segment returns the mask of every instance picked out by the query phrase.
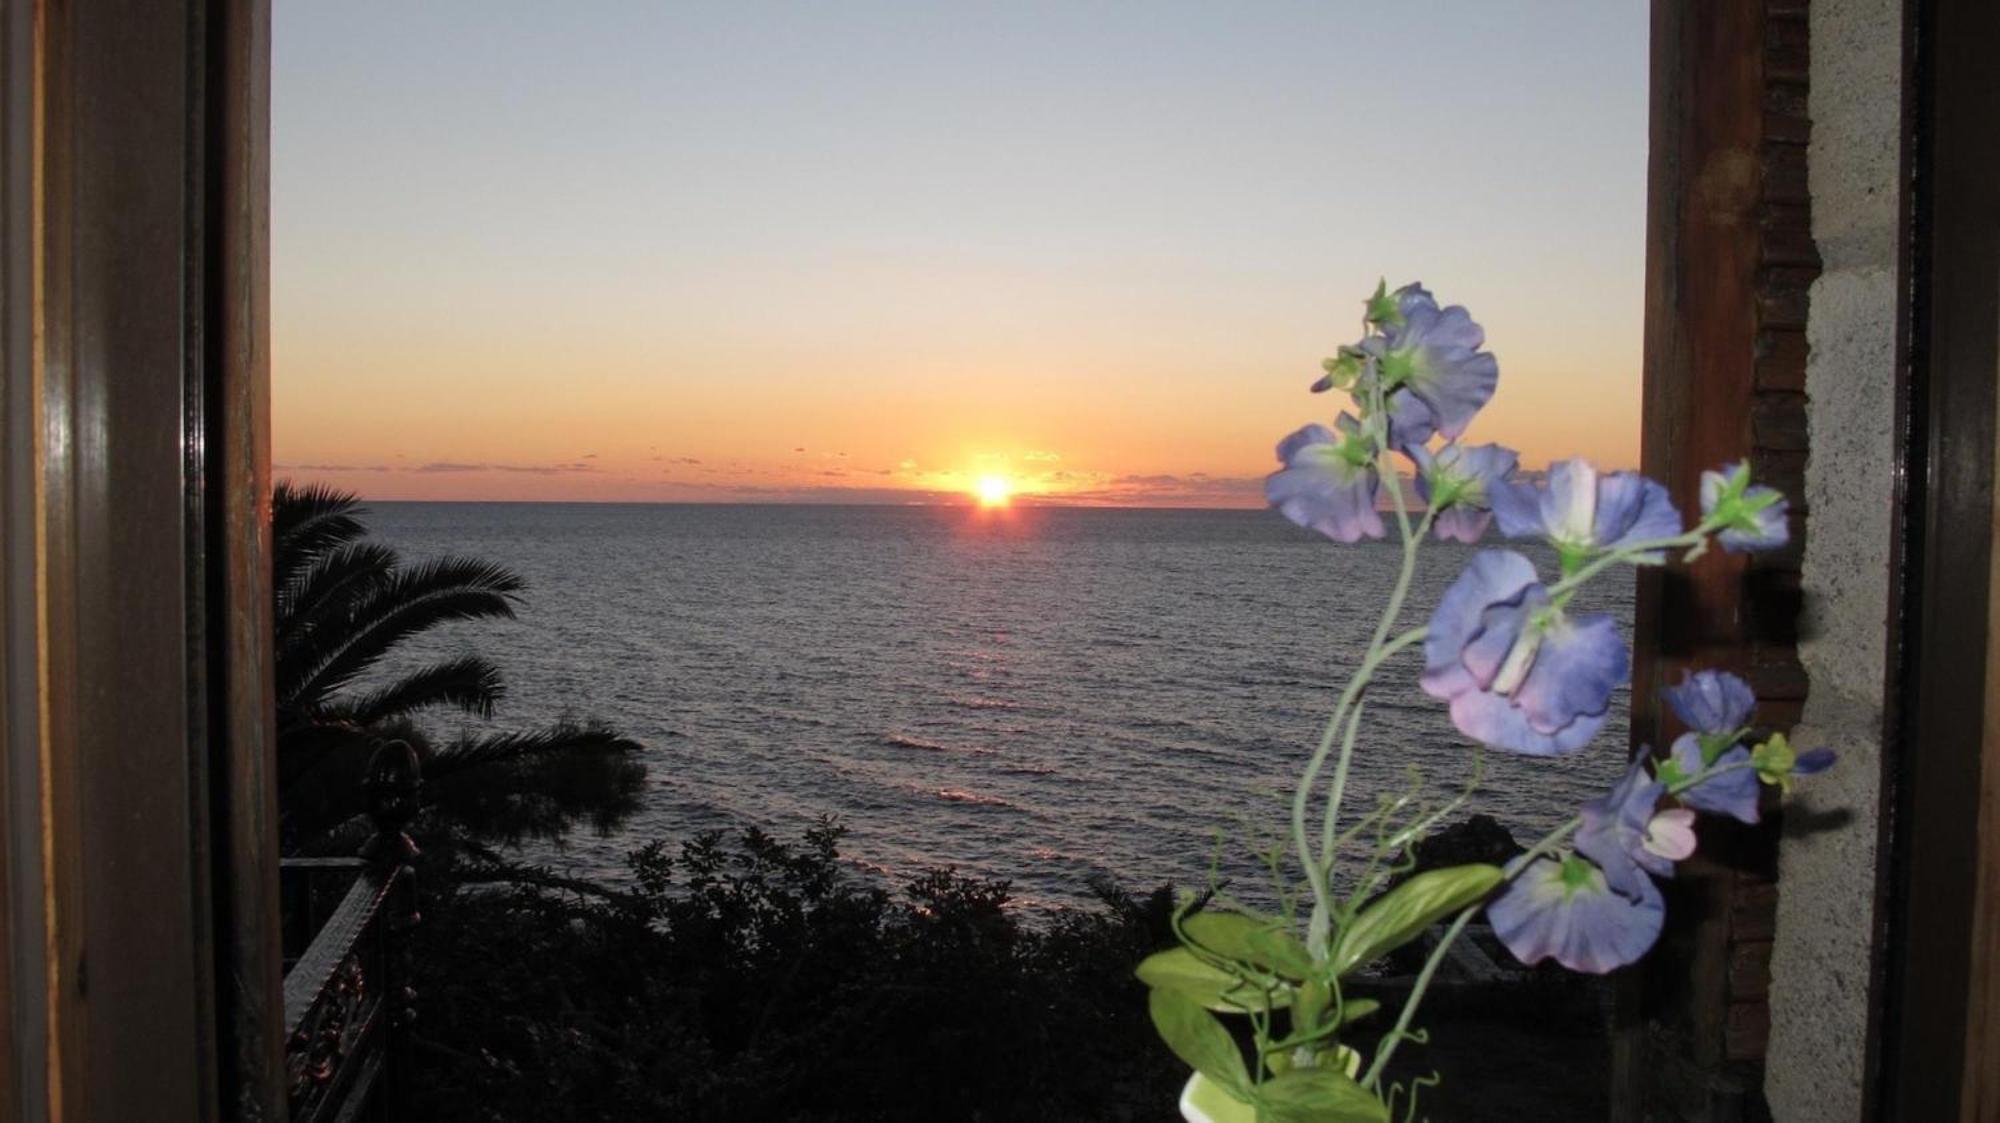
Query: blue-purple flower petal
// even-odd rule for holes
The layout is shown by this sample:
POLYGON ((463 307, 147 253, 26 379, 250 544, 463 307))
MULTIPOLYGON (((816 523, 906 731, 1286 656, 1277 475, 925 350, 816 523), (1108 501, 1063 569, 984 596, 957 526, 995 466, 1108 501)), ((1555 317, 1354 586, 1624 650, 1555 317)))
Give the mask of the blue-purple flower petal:
MULTIPOLYGON (((1371 457, 1358 463, 1343 452, 1344 438, 1322 425, 1310 424, 1286 437, 1278 446, 1278 457, 1287 466, 1266 479, 1266 497, 1270 504, 1295 523, 1342 542, 1353 542, 1364 537, 1381 537, 1385 531, 1375 502, 1380 476, 1371 457)), ((1353 419, 1342 414, 1341 425, 1352 433, 1353 419)))
POLYGON ((1740 462, 1721 471, 1705 471, 1700 478, 1701 509, 1705 519, 1715 515, 1719 506, 1726 503, 1729 513, 1716 539, 1730 552, 1748 552, 1775 548, 1783 545, 1789 540, 1788 501, 1776 490, 1766 486, 1748 484, 1750 468, 1747 462, 1740 462), (1731 497, 1739 488, 1742 494, 1731 497))
POLYGON ((1421 444, 1403 448, 1415 467, 1415 484, 1420 497, 1435 508, 1443 496, 1443 506, 1433 518, 1434 533, 1440 538, 1476 543, 1491 521, 1491 495, 1505 487, 1518 462, 1518 453, 1498 445, 1466 446, 1453 442, 1434 453, 1421 444))
POLYGON ((1454 540, 1467 544, 1478 542, 1492 521, 1492 513, 1465 506, 1454 506, 1437 515, 1433 521, 1434 534, 1440 539, 1454 540))
MULTIPOLYGON (((1600 473, 1584 459, 1573 459, 1551 464, 1541 487, 1516 483, 1507 494, 1494 494, 1493 507, 1503 534, 1510 537, 1541 536, 1562 548, 1581 551, 1611 551, 1642 542, 1674 537, 1682 532, 1681 519, 1663 485, 1632 472, 1600 473)), ((1660 560, 1659 550, 1640 555, 1649 560, 1660 560)))
MULTIPOLYGON (((1747 766, 1751 758, 1748 748, 1739 745, 1727 749, 1716 758, 1713 766, 1731 768, 1680 792, 1677 797, 1685 805, 1700 811, 1729 816, 1747 824, 1759 822, 1760 785, 1757 773, 1747 766)), ((1691 733, 1678 737, 1671 747, 1671 758, 1682 775, 1692 778, 1700 775, 1706 767, 1699 736, 1691 733)))
MULTIPOLYGON (((1664 485, 1633 472, 1615 472, 1600 478, 1597 514, 1593 536, 1599 548, 1611 550, 1642 542, 1675 537, 1683 532, 1682 521, 1664 485)), ((1656 551, 1647 556, 1658 558, 1660 554, 1656 551)))
POLYGON ((1637 899, 1651 886, 1648 874, 1671 877, 1674 862, 1646 847, 1650 825, 1665 786, 1647 774, 1644 754, 1640 754, 1607 795, 1583 804, 1582 822, 1573 839, 1576 851, 1598 865, 1612 890, 1637 899))
POLYGON ((1553 756, 1574 752, 1589 743, 1605 724, 1606 715, 1583 716, 1555 732, 1544 732, 1535 728, 1521 709, 1511 704, 1504 696, 1484 691, 1470 691, 1452 698, 1449 709, 1455 727, 1467 736, 1486 745, 1533 756, 1553 756))
POLYGON ((1407 373, 1387 393, 1389 440, 1394 447, 1405 448, 1429 441, 1436 433, 1455 440, 1492 396, 1498 379, 1497 358, 1482 350, 1485 332, 1462 306, 1439 307, 1429 292, 1415 282, 1394 293, 1403 322, 1382 324, 1383 334, 1364 341, 1359 349, 1378 359, 1378 368, 1389 361, 1407 366, 1407 373))
POLYGON ((1730 552, 1750 552, 1776 548, 1785 545, 1789 538, 1789 528, 1787 522, 1788 502, 1773 489, 1759 485, 1748 488, 1744 498, 1751 501, 1768 500, 1754 515, 1757 525, 1757 530, 1725 529, 1718 534, 1718 541, 1730 552))
POLYGON ((1435 415, 1428 403, 1406 389, 1399 389, 1390 393, 1386 399, 1388 444, 1395 449, 1405 449, 1420 446, 1432 439, 1438 431, 1435 415))
POLYGON ((1518 605, 1528 590, 1539 585, 1534 564, 1517 552, 1502 550, 1483 550, 1477 554, 1440 600, 1430 620, 1424 644, 1426 667, 1421 680, 1423 688, 1437 698, 1449 699, 1471 689, 1483 689, 1491 677, 1476 679, 1463 658, 1467 645, 1487 631, 1484 618, 1495 605, 1518 605))
POLYGON ((1515 480, 1499 484, 1489 490, 1489 501, 1502 535, 1511 538, 1526 537, 1540 535, 1543 530, 1539 491, 1531 481, 1515 480))
POLYGON ((1529 864, 1488 907, 1487 914, 1496 935, 1521 962, 1532 965, 1550 957, 1574 971, 1600 975, 1637 961, 1654 945, 1662 928, 1665 907, 1656 886, 1647 880, 1640 894, 1633 898, 1612 890, 1601 871, 1576 858, 1575 864, 1542 857, 1529 864))
MULTIPOLYGON (((1426 360, 1406 384, 1395 393, 1410 393, 1428 405, 1435 420, 1435 431, 1450 441, 1462 435, 1478 412, 1492 398, 1499 376, 1497 358, 1489 352, 1471 353, 1465 348, 1441 349, 1426 360)), ((1452 311, 1464 316, 1463 309, 1453 307, 1452 311)))
POLYGON ((1810 775, 1824 772, 1836 762, 1837 754, 1834 749, 1822 747, 1798 754, 1791 771, 1795 775, 1810 775))
POLYGON ((1609 614, 1569 615, 1558 614, 1544 632, 1531 669, 1513 697, 1536 730, 1552 734, 1581 719, 1602 719, 1608 711, 1611 695, 1629 674, 1629 655, 1609 614))
POLYGON ((1429 694, 1449 702, 1453 722, 1465 735, 1495 747, 1533 755, 1552 755, 1579 749, 1597 733, 1608 715, 1611 695, 1629 671, 1629 658, 1608 615, 1569 617, 1551 605, 1530 561, 1512 551, 1483 550, 1446 592, 1431 619, 1425 642, 1425 669, 1420 683, 1429 694))
POLYGON ((1688 727, 1700 733, 1721 736, 1732 735, 1746 726, 1756 705, 1755 695, 1744 680, 1728 672, 1705 670, 1688 675, 1679 685, 1665 687, 1663 692, 1671 708, 1688 727))

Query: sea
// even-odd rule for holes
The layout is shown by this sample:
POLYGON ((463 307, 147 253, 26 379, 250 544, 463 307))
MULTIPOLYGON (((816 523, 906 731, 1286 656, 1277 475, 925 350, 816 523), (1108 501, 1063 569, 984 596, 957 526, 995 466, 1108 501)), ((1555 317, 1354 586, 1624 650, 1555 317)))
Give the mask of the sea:
MULTIPOLYGON (((465 554, 509 566, 528 581, 516 620, 443 627, 399 654, 398 662, 476 650, 503 667, 507 691, 495 719, 433 718, 436 733, 600 717, 644 745, 650 775, 642 812, 609 837, 583 829, 559 846, 532 845, 528 857, 573 874, 617 880, 637 845, 754 825, 791 839, 824 815, 846 828, 840 850, 858 874, 897 887, 934 866, 1009 883, 1020 908, 1061 909, 1089 902, 1096 878, 1134 889, 1261 879, 1257 852, 1284 840, 1291 789, 1393 585, 1401 552, 1393 542, 1336 545, 1264 511, 1136 509, 375 502, 365 522, 410 559, 465 554)), ((1490 813, 1527 842, 1612 782, 1626 755, 1625 695, 1591 747, 1558 760, 1477 751, 1417 684, 1421 651, 1411 648, 1385 669, 1372 689, 1349 788, 1351 808, 1413 790, 1435 805, 1471 789, 1463 814, 1490 813)), ((1435 542, 1425 547, 1403 626, 1420 624, 1477 547, 1435 542)), ((1623 573, 1584 590, 1575 608, 1613 613, 1629 637, 1633 584, 1623 573)))

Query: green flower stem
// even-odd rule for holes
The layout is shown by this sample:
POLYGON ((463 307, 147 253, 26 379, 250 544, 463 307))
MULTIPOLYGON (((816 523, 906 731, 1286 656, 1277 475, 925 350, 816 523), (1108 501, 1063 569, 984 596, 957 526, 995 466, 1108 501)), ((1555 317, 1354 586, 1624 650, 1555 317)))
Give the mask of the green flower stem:
POLYGON ((1573 574, 1562 578, 1547 588, 1551 597, 1562 597, 1574 591, 1607 567, 1618 563, 1641 564, 1640 555, 1669 550, 1702 546, 1710 533, 1720 528, 1707 520, 1681 535, 1635 543, 1597 557, 1573 574))
POLYGON ((1344 795, 1358 732, 1365 710, 1365 699, 1357 693, 1357 699, 1347 717, 1333 774, 1323 806, 1319 858, 1322 865, 1328 869, 1329 880, 1334 862, 1334 842, 1336 834, 1338 811, 1344 795))
MULTIPOLYGON (((1375 1058, 1360 1081, 1365 1088, 1378 1089, 1381 1076, 1400 1042, 1408 1036, 1409 1026, 1421 1001, 1450 946, 1459 936, 1477 911, 1484 906, 1484 901, 1468 906, 1459 912, 1424 964, 1393 1028, 1383 1036, 1375 1058)), ((1533 860, 1552 852, 1581 826, 1581 816, 1576 816, 1557 827, 1504 867, 1505 880, 1510 881, 1533 860)))
POLYGON ((1307 808, 1318 777, 1345 725, 1350 729, 1338 767, 1344 786, 1344 773, 1351 757, 1353 736, 1346 719, 1377 668, 1390 657, 1427 636, 1426 628, 1415 628, 1369 651, 1350 679, 1295 792, 1292 811, 1294 841, 1315 900, 1308 929, 1308 947, 1317 958, 1325 958, 1331 918, 1331 900, 1328 863, 1315 860, 1306 826, 1307 808))
MULTIPOLYGON (((1376 1057, 1360 1081, 1365 1088, 1376 1089, 1380 1078, 1397 1046, 1407 1035, 1409 1025, 1441 961, 1477 911, 1485 905, 1483 901, 1466 907, 1455 918, 1426 961, 1399 1016, 1397 1023, 1383 1038, 1376 1057)), ((1510 882, 1534 860, 1552 853, 1583 824, 1580 814, 1561 824, 1503 867, 1505 882, 1510 882)), ((1674 796, 1723 774, 1752 767, 1747 761, 1707 768, 1696 776, 1668 786, 1664 794, 1674 796)))
MULTIPOLYGON (((1392 499, 1403 541, 1403 553, 1398 579, 1367 649, 1372 661, 1366 661, 1358 676, 1358 688, 1353 691, 1356 700, 1347 722, 1333 776, 1323 810, 1320 853, 1320 863, 1329 870, 1335 859, 1338 818, 1344 795, 1361 716, 1359 700, 1376 667, 1391 653, 1388 636, 1399 618, 1414 577, 1417 556, 1435 518, 1436 510, 1427 510, 1414 530, 1410 523, 1400 481, 1391 462, 1386 473, 1392 492, 1392 499)), ((1389 459, 1385 428, 1378 427, 1375 436, 1379 459, 1389 459)), ((1379 383, 1373 397, 1377 417, 1385 409, 1379 383)), ((1408 644, 1414 632, 1397 637, 1395 651, 1408 644)), ((1310 858, 1302 849, 1301 860, 1310 866, 1310 858)))
MULTIPOLYGON (((1329 868, 1335 859, 1337 850, 1337 822, 1361 717, 1361 705, 1357 702, 1348 718, 1322 820, 1320 861, 1329 868)), ((1403 633, 1376 649, 1374 656, 1357 675, 1361 687, 1365 688, 1374 671, 1389 658, 1411 645, 1422 641, 1428 634, 1427 628, 1417 628, 1403 633)))
MULTIPOLYGON (((1293 796, 1293 838, 1315 902, 1308 923, 1307 949, 1319 960, 1327 956, 1332 916, 1332 897, 1330 885, 1331 848, 1352 756, 1359 715, 1358 702, 1382 660, 1421 636, 1423 629, 1397 637, 1393 644, 1387 639, 1400 614, 1414 577, 1417 551, 1435 516, 1428 510, 1418 526, 1413 528, 1394 466, 1391 462, 1383 473, 1391 487, 1393 504, 1403 542, 1403 558, 1396 584, 1380 618, 1360 667, 1349 681, 1293 796), (1305 822, 1310 799, 1337 738, 1342 746, 1324 810, 1322 830, 1322 857, 1316 860, 1305 822)), ((1385 422, 1381 422, 1385 401, 1378 379, 1374 379, 1369 403, 1378 463, 1389 459, 1385 422)))
POLYGON ((1314 901, 1308 924, 1308 949, 1315 958, 1322 961, 1327 958, 1330 915, 1329 871, 1324 865, 1313 860, 1306 825, 1307 808, 1319 774, 1329 756, 1357 687, 1366 681, 1358 671, 1344 691, 1333 717, 1328 723, 1294 794, 1292 817, 1294 843, 1300 856, 1314 901))

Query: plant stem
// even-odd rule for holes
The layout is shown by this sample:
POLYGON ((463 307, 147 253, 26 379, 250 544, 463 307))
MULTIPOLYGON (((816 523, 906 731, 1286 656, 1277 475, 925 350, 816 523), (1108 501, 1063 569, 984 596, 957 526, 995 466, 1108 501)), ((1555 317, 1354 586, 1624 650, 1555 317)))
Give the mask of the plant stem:
MULTIPOLYGON (((1324 958, 1331 917, 1331 900, 1328 863, 1315 860, 1306 827, 1306 814, 1311 794, 1346 718, 1381 663, 1412 644, 1423 641, 1428 629, 1418 628, 1403 633, 1388 642, 1370 650, 1350 679, 1294 794, 1293 809, 1293 829, 1294 841, 1314 896, 1314 906, 1308 928, 1308 947, 1316 957, 1324 958)), ((1350 733, 1339 767, 1344 772, 1353 745, 1350 733)))
POLYGON ((1419 642, 1427 635, 1427 628, 1418 628, 1404 633, 1374 649, 1357 675, 1356 694, 1357 702, 1349 716, 1323 816, 1320 854, 1322 864, 1330 867, 1336 856, 1338 811, 1344 796, 1345 785, 1360 721, 1361 708, 1358 702, 1361 693, 1372 679, 1373 672, 1390 657, 1414 643, 1419 642))
MULTIPOLYGON (((1386 400, 1377 377, 1373 381, 1369 405, 1379 476, 1387 479, 1403 545, 1403 558, 1396 584, 1380 618, 1362 662, 1346 687, 1293 796, 1293 840, 1315 901, 1308 924, 1307 948, 1318 959, 1326 958, 1332 915, 1330 882, 1331 845, 1346 784, 1359 717, 1359 700, 1377 667, 1392 651, 1387 641, 1400 613, 1413 579, 1416 553, 1434 518, 1428 510, 1418 527, 1412 528, 1398 475, 1390 458, 1384 414, 1386 400), (1342 745, 1326 804, 1322 827, 1322 856, 1316 859, 1306 828, 1306 816, 1313 791, 1337 737, 1342 745)), ((1410 632, 1396 638, 1395 651, 1413 641, 1410 632)))
MULTIPOLYGON (((1362 1079, 1363 1087, 1376 1088, 1388 1061, 1403 1038, 1440 962, 1476 912, 1485 904, 1482 900, 1460 911, 1425 963, 1393 1029, 1383 1038, 1376 1057, 1362 1079)), ((1503 882, 1510 881, 1535 860, 1551 853, 1582 825, 1580 814, 1564 822, 1503 867, 1503 882)), ((1664 795, 1675 796, 1725 773, 1755 767, 1745 761, 1728 765, 1706 768, 1698 775, 1667 786, 1664 795)))
MULTIPOLYGON (((1426 961, 1394 1026, 1383 1038, 1376 1056, 1361 1081, 1363 1087, 1376 1088, 1382 1074, 1400 1042, 1404 1039, 1417 1008, 1450 946, 1462 932, 1472 917, 1483 905, 1484 901, 1468 906, 1459 912, 1426 961)), ((1576 816, 1557 827, 1503 867, 1504 880, 1511 880, 1532 861, 1554 850, 1582 824, 1581 816, 1576 816)))
POLYGON ((1699 545, 1714 528, 1705 522, 1686 532, 1673 537, 1633 543, 1597 557, 1570 576, 1564 577, 1548 587, 1550 597, 1558 597, 1579 587, 1607 567, 1621 562, 1632 563, 1641 555, 1699 545))

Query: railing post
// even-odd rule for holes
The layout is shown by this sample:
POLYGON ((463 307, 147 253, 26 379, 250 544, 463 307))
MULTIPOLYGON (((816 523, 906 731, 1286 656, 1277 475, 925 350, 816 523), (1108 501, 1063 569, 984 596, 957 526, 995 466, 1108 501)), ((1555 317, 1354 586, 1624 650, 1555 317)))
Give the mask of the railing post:
POLYGON ((414 749, 404 740, 389 740, 378 746, 371 755, 363 784, 375 832, 361 848, 360 855, 391 881, 386 914, 380 919, 385 990, 387 1040, 384 1055, 384 1085, 375 1102, 384 1106, 383 1117, 391 1117, 403 1094, 408 1065, 408 1033, 417 1016, 410 937, 421 918, 414 860, 421 853, 405 829, 418 811, 422 784, 421 763, 414 749))

